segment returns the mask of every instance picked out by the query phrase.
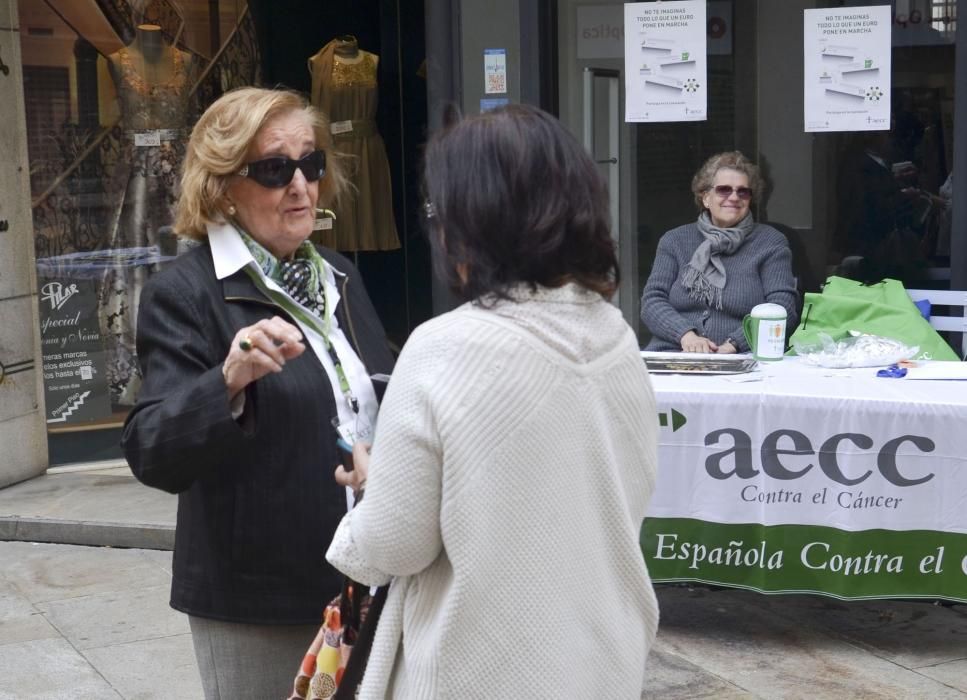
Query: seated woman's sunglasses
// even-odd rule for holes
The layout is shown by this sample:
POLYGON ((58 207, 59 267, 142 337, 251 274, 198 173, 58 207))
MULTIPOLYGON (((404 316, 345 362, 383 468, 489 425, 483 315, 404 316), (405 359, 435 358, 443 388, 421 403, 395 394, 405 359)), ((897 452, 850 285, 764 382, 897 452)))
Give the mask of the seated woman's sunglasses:
POLYGON ((317 150, 297 160, 281 156, 268 158, 248 163, 237 171, 237 175, 250 178, 265 188, 277 188, 286 187, 291 181, 297 169, 301 170, 307 182, 316 182, 324 176, 326 171, 326 153, 322 150, 317 150))
POLYGON ((742 186, 735 188, 729 185, 717 185, 712 188, 717 196, 727 199, 735 192, 738 198, 744 200, 751 200, 752 192, 751 188, 742 186))

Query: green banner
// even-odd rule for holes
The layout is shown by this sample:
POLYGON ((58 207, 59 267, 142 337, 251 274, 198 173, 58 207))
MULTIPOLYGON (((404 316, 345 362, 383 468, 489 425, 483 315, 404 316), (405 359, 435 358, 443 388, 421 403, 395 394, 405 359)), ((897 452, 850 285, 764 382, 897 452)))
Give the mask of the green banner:
POLYGON ((845 599, 880 598, 930 598, 967 602, 967 534, 920 530, 899 531, 876 529, 851 532, 827 527, 799 525, 723 524, 683 518, 648 518, 642 526, 640 542, 652 580, 656 582, 690 581, 752 589, 760 592, 817 593, 845 599))

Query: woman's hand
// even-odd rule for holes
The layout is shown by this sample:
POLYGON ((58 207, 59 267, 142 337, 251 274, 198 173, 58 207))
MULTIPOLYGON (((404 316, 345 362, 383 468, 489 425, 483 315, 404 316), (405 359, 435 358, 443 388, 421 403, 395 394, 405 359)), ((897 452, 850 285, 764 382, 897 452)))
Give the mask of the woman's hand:
POLYGON ((353 447, 352 461, 354 466, 353 471, 348 471, 340 464, 335 471, 335 479, 338 484, 349 487, 358 495, 364 488, 367 479, 371 445, 358 440, 353 447))
POLYGON ((305 348, 301 331, 294 325, 277 316, 270 319, 262 320, 251 326, 240 329, 234 338, 222 370, 230 400, 235 398, 246 386, 271 372, 281 372, 286 362, 302 354, 305 348))
POLYGON ((689 330, 680 340, 683 352, 702 353, 714 353, 718 351, 718 345, 709 339, 699 335, 694 331, 689 330))
POLYGON ((716 353, 723 354, 734 354, 738 352, 737 348, 731 341, 727 340, 717 347, 716 353))

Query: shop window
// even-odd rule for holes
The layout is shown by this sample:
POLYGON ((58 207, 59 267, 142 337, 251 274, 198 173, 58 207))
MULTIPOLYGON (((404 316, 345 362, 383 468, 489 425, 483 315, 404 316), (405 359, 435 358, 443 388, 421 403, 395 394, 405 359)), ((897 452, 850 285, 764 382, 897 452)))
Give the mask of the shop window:
MULTIPOLYGON (((135 343, 138 302, 145 282, 186 250, 189 244, 174 235, 172 225, 181 164, 190 130, 201 113, 226 90, 249 85, 281 85, 304 92, 341 124, 340 149, 351 153, 358 146, 347 127, 361 135, 382 134, 392 182, 373 197, 377 177, 365 177, 374 164, 357 155, 353 181, 365 214, 379 213, 378 245, 321 239, 354 259, 393 343, 400 347, 409 331, 430 315, 430 253, 418 227, 419 155, 426 132, 426 101, 422 3, 403 4, 402 0, 364 0, 340 5, 309 0, 280 3, 261 0, 19 0, 32 205, 40 305, 45 395, 51 463, 80 462, 119 456, 120 425, 138 398, 140 379, 135 343), (378 86, 358 104, 320 104, 306 62, 338 35, 351 39, 367 62, 363 65, 339 58, 339 79, 352 83, 366 68, 366 82, 378 86)), ((338 217, 344 227, 362 218, 352 212, 338 217)))
MULTIPOLYGON (((953 23, 951 4, 910 2, 908 15, 895 13, 892 30, 891 121, 889 130, 806 134, 803 127, 802 50, 802 6, 764 0, 757 3, 734 3, 732 51, 727 55, 708 55, 709 115, 706 123, 638 125, 638 197, 639 225, 639 288, 644 285, 658 238, 667 230, 696 217, 688 186, 691 175, 707 156, 723 150, 739 149, 756 160, 766 181, 766 191, 753 209, 756 218, 785 233, 793 252, 793 267, 801 292, 816 291, 830 273, 870 282, 892 276, 912 288, 949 287, 952 238, 951 168, 953 147, 954 47, 949 29, 953 23), (656 151, 655 143, 673 142, 677 157, 656 151)), ((853 2, 856 7, 877 3, 853 2)))
POLYGON ((31 189, 40 308, 46 410, 52 463, 118 456, 117 432, 137 397, 140 380, 135 348, 136 314, 143 283, 186 248, 171 231, 181 161, 191 124, 208 104, 229 88, 259 83, 259 56, 254 27, 244 2, 197 0, 55 0, 19 3, 31 189))
MULTIPOLYGON (((595 108, 582 92, 584 71, 605 69, 620 77, 623 109, 625 71, 622 4, 604 0, 558 0, 561 115, 576 135, 584 134, 589 121, 614 119, 618 137, 617 159, 619 202, 614 210, 623 275, 635 297, 633 305, 622 297, 621 306, 630 323, 638 323, 638 300, 650 272, 658 241, 666 231, 696 219, 697 212, 690 188, 691 177, 706 158, 721 151, 740 150, 760 165, 766 189, 752 209, 756 220, 770 224, 786 235, 793 253, 793 270, 801 292, 817 291, 827 276, 834 273, 865 280, 895 277, 911 288, 949 288, 951 251, 967 244, 967 232, 952 231, 952 165, 954 128, 956 0, 896 0, 891 7, 891 124, 882 131, 806 133, 804 121, 804 9, 885 5, 876 0, 707 0, 707 53, 708 117, 702 122, 630 123, 595 108)), ((647 327, 637 324, 642 345, 650 339, 647 327)))
POLYGON ((26 122, 32 126, 28 132, 28 152, 30 163, 31 190, 35 192, 44 191, 56 174, 56 167, 62 147, 58 142, 58 136, 63 126, 70 121, 70 71, 65 67, 30 66, 24 65, 24 81, 26 122))

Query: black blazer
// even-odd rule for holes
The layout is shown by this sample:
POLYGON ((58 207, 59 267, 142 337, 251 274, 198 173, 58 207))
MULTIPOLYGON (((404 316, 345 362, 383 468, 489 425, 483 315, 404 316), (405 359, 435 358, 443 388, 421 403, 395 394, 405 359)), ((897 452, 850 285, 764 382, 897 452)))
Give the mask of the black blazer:
MULTIPOLYGON (((245 410, 238 422, 232 418, 221 366, 238 329, 274 315, 293 320, 257 290, 243 269, 220 282, 215 276, 211 249, 205 244, 185 254, 146 284, 139 303, 137 350, 144 379, 138 402, 125 421, 121 446, 136 477, 144 483, 179 495, 171 599, 171 607, 195 615, 229 621, 278 624, 319 624, 326 601, 340 591, 341 576, 323 557, 346 506, 345 491, 333 479, 334 466, 339 463, 331 417, 336 415, 335 397, 326 373, 310 347, 278 373, 265 376, 247 387, 245 410)), ((391 372, 393 361, 382 326, 351 262, 336 253, 320 248, 323 257, 344 274, 336 318, 370 373, 391 372)))

